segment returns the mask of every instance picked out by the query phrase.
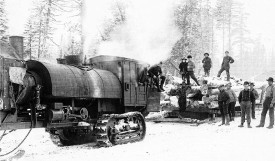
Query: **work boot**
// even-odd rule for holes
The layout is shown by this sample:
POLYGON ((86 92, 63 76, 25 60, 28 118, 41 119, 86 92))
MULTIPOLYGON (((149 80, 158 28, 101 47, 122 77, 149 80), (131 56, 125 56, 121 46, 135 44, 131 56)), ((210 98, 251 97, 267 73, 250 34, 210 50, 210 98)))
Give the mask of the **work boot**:
POLYGON ((264 125, 260 124, 256 126, 257 128, 264 127, 264 125))
POLYGON ((225 117, 226 121, 225 125, 228 125, 226 126, 230 125, 229 120, 229 116, 228 113, 225 117))
POLYGON ((244 127, 242 122, 238 127, 244 127))
POLYGON ((160 87, 163 91, 164 89, 163 88, 165 81, 166 80, 162 79, 160 85, 160 87))
POLYGON ((225 124, 225 119, 226 118, 222 117, 222 123, 218 126, 221 126, 225 124))
POLYGON ((221 123, 219 126, 225 125, 225 123, 221 123))
POLYGON ((273 125, 270 125, 266 128, 271 129, 273 128, 273 125))
POLYGON ((249 122, 247 126, 248 128, 252 128, 249 122))
POLYGON ((157 90, 158 92, 162 92, 161 88, 159 84, 155 85, 157 86, 157 90))

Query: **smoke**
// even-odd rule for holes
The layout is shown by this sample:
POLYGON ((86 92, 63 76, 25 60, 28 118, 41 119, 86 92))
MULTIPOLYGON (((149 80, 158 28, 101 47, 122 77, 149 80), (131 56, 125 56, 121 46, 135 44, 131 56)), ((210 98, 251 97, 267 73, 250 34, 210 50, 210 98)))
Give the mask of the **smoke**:
MULTIPOLYGON (((98 43, 97 52, 98 55, 107 55, 127 57, 144 61, 153 64, 166 59, 169 57, 173 46, 180 37, 180 33, 174 23, 174 14, 173 10, 176 1, 166 0, 128 0, 125 5, 125 11, 126 19, 125 23, 115 28, 115 30, 111 33, 109 41, 103 41, 98 43)), ((108 6, 104 6, 94 17, 93 27, 87 27, 97 30, 95 26, 100 26, 104 25, 102 19, 110 18, 110 13, 108 6)), ((88 55, 92 48, 91 44, 96 44, 96 41, 90 36, 98 37, 98 33, 90 34, 85 37, 84 50, 88 55)), ((90 7, 86 5, 85 11, 91 10, 90 7)), ((107 2, 117 3, 115 1, 105 0, 107 2)), ((84 17, 89 17, 88 11, 86 13, 84 17)), ((89 24, 84 22, 83 21, 84 26, 89 24)))

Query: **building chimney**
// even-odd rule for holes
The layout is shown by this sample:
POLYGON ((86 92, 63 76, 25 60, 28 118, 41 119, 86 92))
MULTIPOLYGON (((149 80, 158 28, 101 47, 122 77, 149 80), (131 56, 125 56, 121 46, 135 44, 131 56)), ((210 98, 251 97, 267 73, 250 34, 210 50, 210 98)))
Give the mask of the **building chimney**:
POLYGON ((10 44, 15 50, 17 55, 22 59, 23 59, 23 37, 21 36, 10 36, 9 39, 10 44))

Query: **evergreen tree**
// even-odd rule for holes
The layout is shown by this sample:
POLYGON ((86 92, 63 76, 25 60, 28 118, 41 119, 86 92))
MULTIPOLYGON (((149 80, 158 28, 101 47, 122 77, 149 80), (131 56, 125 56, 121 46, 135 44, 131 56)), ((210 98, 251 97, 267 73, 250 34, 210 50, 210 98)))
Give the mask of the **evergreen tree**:
POLYGON ((0 39, 7 42, 8 38, 7 33, 8 28, 7 23, 8 19, 7 18, 5 7, 5 0, 0 0, 0 39))

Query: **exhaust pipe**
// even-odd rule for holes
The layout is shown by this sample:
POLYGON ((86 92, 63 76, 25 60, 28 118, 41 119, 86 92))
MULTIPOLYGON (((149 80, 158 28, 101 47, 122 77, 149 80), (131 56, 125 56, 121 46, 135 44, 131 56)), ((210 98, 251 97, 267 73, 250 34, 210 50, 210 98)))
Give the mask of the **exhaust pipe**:
POLYGON ((10 36, 9 39, 10 44, 15 50, 17 55, 23 60, 23 37, 21 36, 10 36))

